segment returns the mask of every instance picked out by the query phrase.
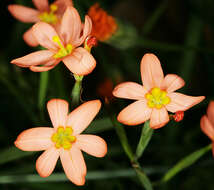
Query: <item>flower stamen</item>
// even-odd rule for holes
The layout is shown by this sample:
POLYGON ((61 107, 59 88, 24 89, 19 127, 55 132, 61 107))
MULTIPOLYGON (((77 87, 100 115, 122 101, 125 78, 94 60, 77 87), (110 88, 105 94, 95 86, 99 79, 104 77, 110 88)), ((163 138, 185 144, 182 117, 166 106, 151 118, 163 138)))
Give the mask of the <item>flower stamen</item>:
POLYGON ((59 128, 58 126, 57 132, 52 135, 51 139, 55 144, 55 146, 57 149, 62 147, 63 148, 66 150, 69 150, 72 146, 72 142, 73 144, 76 140, 76 137, 72 135, 73 131, 74 130, 70 127, 66 127, 66 128, 60 126, 59 128))
POLYGON ((55 13, 58 9, 58 6, 54 4, 51 4, 50 7, 50 12, 44 12, 39 15, 39 19, 44 22, 51 24, 56 24, 58 20, 58 19, 55 13))
POLYGON ((58 44, 60 48, 59 50, 54 56, 55 59, 62 58, 68 55, 72 52, 73 48, 74 47, 70 44, 67 44, 65 48, 64 46, 60 40, 61 39, 57 36, 54 36, 53 39, 54 42, 58 44))
POLYGON ((156 88, 151 89, 151 91, 147 93, 146 92, 145 98, 147 99, 147 103, 148 107, 153 108, 160 109, 164 106, 170 103, 170 99, 167 95, 166 91, 164 91, 159 88, 155 87, 156 88))

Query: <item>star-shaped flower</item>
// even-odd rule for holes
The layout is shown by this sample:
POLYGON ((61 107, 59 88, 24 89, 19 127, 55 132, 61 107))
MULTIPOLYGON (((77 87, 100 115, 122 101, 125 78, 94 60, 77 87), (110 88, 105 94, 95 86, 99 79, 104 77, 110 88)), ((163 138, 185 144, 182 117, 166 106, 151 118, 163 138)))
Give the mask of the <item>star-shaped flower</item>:
MULTIPOLYGON (((33 4, 35 5, 36 9, 31 8, 20 5, 14 4, 8 6, 8 9, 13 16, 17 19, 22 22, 29 23, 35 23, 41 21, 48 23, 57 28, 63 14, 68 6, 72 6, 72 0, 56 0, 51 4, 49 6, 48 0, 32 0, 33 4)), ((26 43, 31 46, 35 46, 39 45, 32 33, 32 28, 30 28, 24 33, 23 37, 26 43)))
POLYGON ((131 104, 120 112, 118 116, 118 121, 127 125, 137 125, 145 122, 150 119, 150 128, 156 129, 162 127, 169 122, 169 116, 167 111, 174 113, 178 111, 184 111, 201 102, 205 97, 203 96, 194 97, 185 95, 180 93, 174 92, 184 86, 185 82, 182 78, 174 74, 169 74, 164 77, 160 62, 157 57, 153 54, 145 54, 142 59, 141 64, 141 76, 143 85, 138 84, 134 82, 125 82, 116 86, 113 91, 113 95, 117 97, 129 99, 138 100, 131 104))
POLYGON ((41 177, 48 177, 53 171, 57 162, 58 158, 60 157, 64 171, 69 180, 70 180, 77 185, 83 185, 85 182, 86 170, 86 166, 81 150, 93 156, 99 157, 103 157, 107 152, 107 146, 105 141, 101 138, 95 135, 81 134, 85 129, 92 121, 99 111, 102 103, 98 100, 89 101, 83 104, 68 114, 68 104, 66 101, 59 99, 53 99, 48 102, 47 107, 51 121, 52 121, 53 127, 38 127, 29 129, 24 131, 20 134, 15 142, 16 147, 22 150, 27 151, 40 151, 45 150, 37 160, 36 163, 36 168, 38 172, 41 177))
POLYGON ((40 22, 34 25, 32 30, 35 38, 42 47, 47 48, 47 50, 41 50, 27 55, 23 57, 12 60, 11 63, 15 64, 21 67, 29 67, 33 71, 38 72, 47 71, 53 68, 62 60, 71 72, 77 75, 86 75, 90 73, 96 67, 96 62, 92 55, 84 48, 78 46, 82 45, 91 32, 92 26, 91 20, 86 14, 84 26, 82 24, 78 11, 73 7, 68 7, 65 12, 62 19, 58 32, 50 25, 44 22, 40 22))

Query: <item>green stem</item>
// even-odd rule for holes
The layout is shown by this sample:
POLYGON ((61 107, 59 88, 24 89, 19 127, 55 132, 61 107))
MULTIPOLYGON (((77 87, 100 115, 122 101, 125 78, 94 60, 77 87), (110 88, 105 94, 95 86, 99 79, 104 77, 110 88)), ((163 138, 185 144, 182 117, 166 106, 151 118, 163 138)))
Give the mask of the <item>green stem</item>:
POLYGON ((126 154, 132 163, 133 161, 134 163, 135 158, 134 154, 129 144, 128 139, 126 133, 124 129, 124 126, 117 122, 116 117, 117 116, 111 118, 111 120, 114 127, 115 125, 115 129, 118 136, 121 144, 126 154))
POLYGON ((11 147, 9 147, 3 150, 1 150, 0 155, 1 155, 0 164, 1 166, 1 164, 5 164, 5 163, 17 160, 25 157, 28 156, 35 154, 37 152, 33 152, 25 151, 24 152, 18 149, 17 147, 13 146, 11 147))
POLYGON ((178 162, 170 169, 168 171, 163 177, 161 180, 156 183, 157 184, 164 183, 168 181, 172 178, 177 174, 186 168, 192 165, 193 164, 206 153, 211 150, 212 146, 212 144, 210 144, 190 154, 178 162))
MULTIPOLYGON (((47 92, 48 83, 49 75, 49 71, 44 71, 46 72, 41 72, 40 75, 39 84, 38 99, 38 107, 41 113, 42 118, 43 118, 43 114, 42 110, 44 110, 44 108, 47 92)), ((44 48, 40 46, 39 45, 38 50, 45 50, 45 48, 44 48)))
POLYGON ((198 47, 194 45, 181 45, 173 44, 165 42, 161 42, 149 39, 143 37, 139 37, 136 43, 136 47, 137 46, 145 48, 150 48, 163 51, 172 52, 181 52, 194 51, 213 54, 214 52, 214 50, 212 49, 198 47))
POLYGON ((81 97, 82 83, 83 76, 74 75, 75 81, 74 88, 73 86, 71 97, 72 95, 72 105, 79 105, 81 97))
MULTIPOLYGON (((186 38, 185 42, 185 46, 190 47, 197 47, 200 45, 201 37, 204 27, 203 22, 195 16, 191 15, 190 18, 190 20, 188 26, 186 38)), ((184 51, 184 53, 181 62, 180 60, 181 65, 180 66, 180 70, 179 75, 186 81, 190 80, 192 74, 194 69, 195 61, 197 54, 197 49, 193 48, 194 49, 190 49, 190 51, 184 51)))
POLYGON ((23 109, 23 111, 25 111, 28 116, 34 123, 38 122, 38 120, 34 113, 33 106, 32 108, 31 104, 27 103, 26 100, 25 100, 23 95, 19 93, 18 89, 14 85, 14 83, 12 83, 5 77, 1 74, 0 75, 0 82, 7 87, 7 88, 10 92, 18 101, 18 102, 23 109))
POLYGON ((144 151, 148 144, 149 143, 154 131, 150 126, 150 121, 146 121, 148 122, 145 122, 143 128, 142 126, 142 130, 140 140, 137 147, 136 152, 136 159, 140 158, 142 155, 144 151))
POLYGON ((126 133, 124 129, 124 126, 117 122, 116 117, 117 116, 112 116, 111 119, 113 125, 115 126, 116 132, 119 138, 121 144, 133 167, 137 175, 142 186, 147 190, 153 190, 152 185, 149 179, 143 171, 139 163, 135 160, 135 156, 129 144, 128 139, 126 133))
POLYGON ((153 190, 152 184, 147 176, 143 171, 142 168, 138 167, 140 166, 138 164, 136 168, 134 168, 137 175, 140 181, 140 182, 145 189, 148 190, 153 190))
POLYGON ((40 73, 39 91, 38 94, 38 107, 40 111, 43 110, 46 98, 47 91, 48 81, 49 75, 49 71, 44 72, 40 73))
MULTIPOLYGON (((53 174, 50 176, 46 178, 42 178, 37 174, 16 175, 14 175, 0 176, 0 184, 5 184, 24 183, 31 183, 36 182, 40 183, 49 182, 61 182, 68 181, 68 180, 64 173, 56 173, 58 174, 53 174)), ((131 169, 120 169, 122 170, 104 171, 92 171, 87 173, 86 179, 89 180, 93 180, 110 179, 122 177, 133 177, 135 176, 135 172, 131 169)))
POLYGON ((147 22, 144 24, 143 29, 143 34, 144 36, 148 34, 154 27, 162 15, 165 11, 167 7, 168 1, 169 0, 165 0, 160 3, 160 4, 155 10, 149 18, 147 22))

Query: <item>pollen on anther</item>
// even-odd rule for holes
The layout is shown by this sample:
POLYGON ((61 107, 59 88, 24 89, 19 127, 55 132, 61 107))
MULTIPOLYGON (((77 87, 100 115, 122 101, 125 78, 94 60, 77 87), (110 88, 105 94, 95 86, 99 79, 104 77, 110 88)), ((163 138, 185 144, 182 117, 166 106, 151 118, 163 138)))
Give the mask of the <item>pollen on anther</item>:
POLYGON ((58 127, 57 132, 53 134, 51 138, 52 142, 56 143, 55 144, 55 146, 58 150, 58 148, 64 148, 66 150, 70 149, 72 146, 72 142, 73 144, 76 140, 76 137, 72 135, 73 131, 74 130, 70 127, 65 127, 67 128, 62 127, 58 127))

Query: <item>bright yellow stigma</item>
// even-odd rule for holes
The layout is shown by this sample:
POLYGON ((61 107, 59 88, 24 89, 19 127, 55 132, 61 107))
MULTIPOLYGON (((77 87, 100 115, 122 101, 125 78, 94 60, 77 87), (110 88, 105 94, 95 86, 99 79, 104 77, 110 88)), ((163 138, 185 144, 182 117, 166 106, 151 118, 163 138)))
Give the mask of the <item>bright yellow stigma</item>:
POLYGON ((69 150, 72 146, 72 142, 73 144, 76 140, 76 137, 74 136, 72 136, 73 130, 71 127, 65 127, 67 128, 62 127, 58 127, 57 132, 52 135, 51 139, 55 144, 55 146, 57 149, 62 147, 66 150, 69 150))
POLYGON ((58 44, 60 48, 59 50, 54 56, 55 59, 62 58, 68 55, 72 52, 73 48, 74 47, 70 44, 67 44, 65 48, 64 46, 61 42, 59 37, 58 36, 54 36, 53 39, 54 42, 58 44))
POLYGON ((44 12, 39 15, 39 19, 44 22, 51 24, 56 24, 58 20, 57 16, 55 15, 57 14, 53 14, 58 10, 58 6, 54 4, 51 4, 50 7, 50 12, 44 12))
POLYGON ((170 99, 167 95, 166 91, 164 91, 159 88, 155 87, 156 88, 151 89, 151 91, 145 95, 145 97, 148 101, 147 102, 148 107, 153 108, 160 109, 164 106, 170 103, 170 99))

